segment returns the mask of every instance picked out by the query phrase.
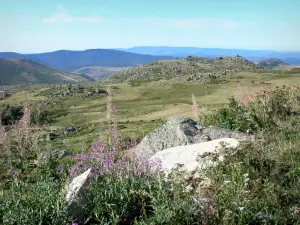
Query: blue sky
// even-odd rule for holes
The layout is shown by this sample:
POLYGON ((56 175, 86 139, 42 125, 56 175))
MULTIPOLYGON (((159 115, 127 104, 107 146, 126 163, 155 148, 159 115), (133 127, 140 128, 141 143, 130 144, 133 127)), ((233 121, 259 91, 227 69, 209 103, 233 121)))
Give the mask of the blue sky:
POLYGON ((80 50, 95 48, 124 48, 136 46, 182 46, 226 48, 261 49, 288 51, 300 51, 300 0, 187 0, 183 1, 171 0, 71 0, 1 0, 0 15, 1 40, 0 45, 0 51, 12 51, 24 53, 53 51, 61 49, 80 50))

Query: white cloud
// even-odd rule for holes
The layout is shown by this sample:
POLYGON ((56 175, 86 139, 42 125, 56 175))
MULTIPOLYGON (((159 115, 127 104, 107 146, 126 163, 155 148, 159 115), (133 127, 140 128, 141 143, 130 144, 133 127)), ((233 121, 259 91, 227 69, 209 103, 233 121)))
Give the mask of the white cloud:
POLYGON ((89 16, 85 17, 75 17, 70 15, 66 13, 60 12, 62 13, 58 13, 50 17, 44 19, 43 22, 48 23, 62 22, 65 23, 82 22, 101 22, 102 20, 101 18, 96 15, 89 16))
MULTIPOLYGON (((237 27, 237 22, 228 19, 214 18, 202 18, 182 19, 178 19, 156 18, 115 18, 113 19, 105 19, 106 22, 117 22, 121 21, 132 24, 143 22, 146 24, 155 24, 169 26, 171 27, 184 28, 200 29, 207 28, 224 28, 229 29, 237 27)), ((86 22, 102 22, 105 20, 96 15, 93 15, 85 17, 79 17, 73 16, 66 12, 65 8, 61 5, 57 5, 58 13, 55 14, 49 17, 44 19, 43 22, 48 23, 63 23, 86 22)))
POLYGON ((183 28, 234 28, 238 25, 235 21, 226 19, 212 18, 197 18, 193 19, 150 19, 150 21, 161 24, 164 24, 168 26, 183 28))
POLYGON ((64 5, 58 5, 56 6, 59 12, 47 18, 43 19, 43 22, 48 23, 56 23, 60 22, 65 23, 84 22, 101 22, 102 20, 99 16, 95 15, 88 16, 84 17, 80 17, 72 16, 66 12, 63 6, 64 5))
POLYGON ((59 4, 59 5, 56 6, 58 10, 63 10, 64 8, 64 6, 59 4))

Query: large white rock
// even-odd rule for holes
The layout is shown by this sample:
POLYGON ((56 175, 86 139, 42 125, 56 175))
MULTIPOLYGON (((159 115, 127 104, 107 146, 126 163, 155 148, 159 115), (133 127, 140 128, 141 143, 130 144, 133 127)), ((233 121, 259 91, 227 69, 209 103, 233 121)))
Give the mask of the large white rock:
MULTIPOLYGON (((238 140, 231 138, 222 138, 216 140, 205 142, 189 145, 172 147, 159 152, 158 152, 149 159, 151 161, 157 161, 157 160, 161 162, 161 170, 167 174, 168 174, 174 169, 180 167, 180 170, 188 173, 195 171, 199 169, 203 169, 216 164, 214 161, 205 159, 206 157, 201 158, 204 154, 211 153, 219 153, 223 147, 228 148, 238 148, 239 144, 238 140)), ((222 160, 222 155, 220 155, 218 160, 222 160)))
POLYGON ((88 190, 91 180, 92 169, 89 169, 88 170, 73 179, 69 185, 67 187, 67 192, 66 199, 68 203, 68 209, 69 215, 73 216, 73 218, 80 219, 82 218, 83 213, 82 209, 86 203, 87 201, 86 197, 86 193, 88 190))
POLYGON ((82 191, 84 187, 88 186, 90 178, 89 180, 89 178, 91 174, 91 169, 89 169, 80 175, 74 178, 68 186, 67 191, 66 201, 71 202, 78 198, 79 196, 77 195, 81 194, 82 191))

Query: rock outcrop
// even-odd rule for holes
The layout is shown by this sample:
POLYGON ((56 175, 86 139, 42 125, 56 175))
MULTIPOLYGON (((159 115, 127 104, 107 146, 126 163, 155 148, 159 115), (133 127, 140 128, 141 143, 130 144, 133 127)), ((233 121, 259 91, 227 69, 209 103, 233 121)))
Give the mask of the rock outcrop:
POLYGON ((239 132, 235 132, 228 130, 220 128, 212 127, 204 127, 192 120, 184 117, 170 117, 165 124, 153 132, 146 135, 138 145, 133 149, 132 149, 139 158, 149 158, 158 152, 172 147, 188 145, 205 142, 212 140, 223 138, 234 138, 238 140, 245 140, 249 138, 247 134, 239 132))

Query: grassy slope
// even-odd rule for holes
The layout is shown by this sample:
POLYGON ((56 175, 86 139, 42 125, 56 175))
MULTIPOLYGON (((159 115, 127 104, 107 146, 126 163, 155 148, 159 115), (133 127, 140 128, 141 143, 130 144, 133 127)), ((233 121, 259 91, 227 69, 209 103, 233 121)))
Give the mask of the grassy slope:
MULTIPOLYGON (((227 103, 230 96, 235 95, 249 89, 260 89, 258 83, 265 82, 275 85, 291 85, 300 86, 300 73, 270 73, 239 72, 228 79, 228 82, 223 84, 210 84, 182 82, 174 82, 170 85, 159 87, 155 85, 157 82, 144 83, 139 86, 132 87, 125 83, 116 85, 122 90, 113 93, 113 102, 119 109, 117 114, 121 132, 127 136, 137 136, 141 137, 151 131, 161 123, 160 119, 164 120, 171 116, 179 115, 193 117, 191 101, 191 94, 194 94, 200 106, 207 105, 209 109, 227 103)), ((16 93, 9 98, 1 101, 0 104, 13 104, 22 103, 26 101, 37 101, 46 100, 51 101, 49 105, 45 106, 45 110, 54 111, 60 116, 56 116, 56 121, 52 124, 50 129, 57 130, 61 130, 66 126, 74 125, 79 128, 78 133, 73 134, 56 140, 54 145, 60 148, 71 148, 61 140, 68 140, 73 143, 72 148, 79 149, 78 144, 82 142, 89 143, 100 136, 105 128, 98 125, 99 121, 106 121, 106 100, 104 97, 96 98, 82 98, 74 96, 48 99, 49 93, 55 92, 54 88, 47 87, 43 89, 16 93)), ((86 84, 86 86, 96 86, 104 88, 104 85, 95 84, 86 84)))
POLYGON ((0 59, 0 84, 5 85, 12 85, 28 83, 71 83, 75 83, 85 81, 89 81, 94 80, 89 77, 77 74, 68 73, 60 70, 55 69, 50 67, 30 60, 24 59, 11 59, 7 60, 3 59, 0 59))

